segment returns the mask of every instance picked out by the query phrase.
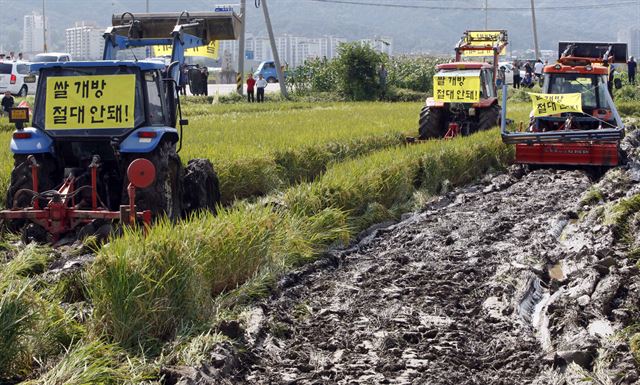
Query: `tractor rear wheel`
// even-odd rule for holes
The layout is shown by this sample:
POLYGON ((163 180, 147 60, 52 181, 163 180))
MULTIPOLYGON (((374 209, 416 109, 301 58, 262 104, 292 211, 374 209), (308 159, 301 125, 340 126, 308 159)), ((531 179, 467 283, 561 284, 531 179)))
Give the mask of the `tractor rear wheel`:
MULTIPOLYGON (((6 199, 6 207, 12 209, 17 192, 24 189, 32 190, 33 189, 31 164, 27 160, 28 155, 16 154, 14 157, 14 168, 11 173, 10 185, 7 192, 6 199)), ((57 168, 55 159, 50 154, 35 154, 34 156, 39 166, 38 171, 38 192, 50 190, 55 187, 53 182, 57 168)), ((21 208, 30 207, 33 195, 28 193, 21 193, 17 198, 16 207, 21 208)), ((40 200, 41 205, 47 204, 45 200, 40 200)))
MULTIPOLYGON (((182 199, 183 195, 182 182, 184 171, 179 157, 176 151, 175 144, 168 141, 162 141, 153 151, 147 154, 127 154, 127 158, 125 164, 126 167, 134 160, 138 158, 145 158, 152 162, 156 169, 156 178, 152 185, 147 188, 136 190, 136 205, 138 210, 150 210, 153 218, 155 220, 165 215, 171 220, 176 220, 182 217, 182 199)), ((123 185, 123 204, 129 204, 127 189, 129 182, 126 176, 126 168, 125 169, 125 177, 123 185)))
POLYGON ((208 211, 215 213, 216 209, 216 205, 220 202, 220 194, 219 181, 212 164, 208 159, 193 159, 188 162, 185 173, 184 180, 184 212, 185 216, 195 211, 201 210, 208 211))
POLYGON ((424 140, 434 138, 442 138, 446 133, 444 125, 444 108, 433 108, 425 106, 421 109, 419 121, 419 139, 424 140))
POLYGON ((479 115, 478 120, 477 131, 481 131, 490 129, 500 124, 500 116, 501 110, 499 104, 494 104, 490 106, 490 107, 478 110, 479 115))

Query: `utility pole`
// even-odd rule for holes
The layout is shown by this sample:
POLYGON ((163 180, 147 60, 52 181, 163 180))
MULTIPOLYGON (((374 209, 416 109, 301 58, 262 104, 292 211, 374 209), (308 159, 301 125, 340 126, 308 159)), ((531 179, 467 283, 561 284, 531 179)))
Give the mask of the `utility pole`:
POLYGON ((538 43, 537 28, 536 24, 535 11, 535 7, 534 0, 531 0, 531 9, 532 21, 533 31, 534 45, 536 60, 540 59, 540 53, 538 43))
MULTIPOLYGON (((43 33, 43 52, 47 53, 46 33, 46 25, 45 0, 42 0, 42 13, 43 33)), ((35 20, 35 16, 34 14, 34 18, 35 20)), ((35 21, 34 19, 34 23, 35 25, 35 21)))
POLYGON ((237 92, 239 95, 243 95, 244 73, 245 46, 245 32, 246 30, 245 25, 246 19, 245 15, 246 11, 246 0, 241 0, 240 10, 241 14, 241 26, 239 46, 238 55, 238 64, 237 87, 237 92))
POLYGON ((487 30, 488 30, 488 0, 485 0, 484 6, 485 12, 485 24, 484 29, 487 30))
POLYGON ((280 63, 280 61, 273 31, 268 11, 267 0, 261 0, 266 24, 269 35, 272 50, 280 87, 282 95, 286 98, 288 97, 284 76, 280 63))
MULTIPOLYGON (((146 49, 146 57, 148 58, 152 56, 152 48, 149 46, 147 46, 146 49)), ((146 13, 150 13, 149 0, 146 0, 146 13)))

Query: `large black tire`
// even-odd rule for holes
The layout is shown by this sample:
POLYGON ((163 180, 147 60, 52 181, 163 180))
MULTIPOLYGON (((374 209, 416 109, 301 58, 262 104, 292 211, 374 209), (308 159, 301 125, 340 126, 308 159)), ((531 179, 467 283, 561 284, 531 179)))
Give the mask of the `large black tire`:
POLYGON ((501 110, 499 104, 494 104, 487 108, 477 110, 479 114, 478 120, 477 131, 481 131, 490 129, 500 124, 500 120, 501 110))
POLYGON ((442 108, 433 108, 425 106, 421 109, 419 121, 419 139, 424 140, 434 138, 442 138, 446 133, 444 125, 444 114, 445 110, 442 108))
POLYGON ((216 205, 220 203, 220 192, 219 181, 212 164, 208 159, 193 159, 188 162, 185 173, 184 180, 184 192, 183 207, 185 216, 199 210, 208 211, 215 213, 216 209, 216 205))
MULTIPOLYGON (((14 157, 14 168, 11 173, 11 180, 6 196, 6 208, 13 208, 15 195, 19 190, 26 189, 33 190, 31 165, 27 160, 28 155, 16 154, 14 157)), ((54 181, 57 176, 57 164, 54 158, 48 154, 36 154, 34 156, 39 165, 38 176, 38 189, 40 193, 55 188, 54 181)), ((32 195, 27 193, 23 193, 18 197, 16 207, 22 208, 31 206, 32 195)), ((39 203, 44 204, 47 203, 42 199, 39 203)))
MULTIPOLYGON (((14 157, 14 168, 11 173, 11 178, 9 187, 7 191, 5 204, 8 209, 14 207, 14 199, 17 198, 15 208, 21 208, 31 207, 33 195, 28 193, 22 193, 16 197, 17 192, 24 189, 33 190, 31 165, 27 160, 28 155, 16 154, 14 157)), ((42 192, 56 188, 54 182, 59 177, 57 164, 54 158, 48 154, 36 154, 34 156, 39 165, 38 174, 38 192, 42 192)), ((20 232, 22 229, 22 237, 25 244, 32 241, 41 242, 46 242, 46 232, 40 226, 33 224, 28 224, 26 220, 13 220, 6 222, 6 228, 13 232, 20 232)), ((40 207, 44 207, 48 202, 44 199, 39 200, 40 207)))
POLYGON ((183 188, 182 183, 184 172, 180 159, 176 151, 175 144, 168 141, 163 141, 157 146, 155 150, 147 154, 128 154, 125 163, 125 176, 123 186, 123 204, 128 204, 129 202, 127 191, 127 187, 129 183, 126 173, 126 167, 134 160, 138 158, 144 158, 150 160, 156 168, 156 179, 150 187, 136 190, 136 205, 138 210, 150 210, 154 220, 166 215, 171 220, 176 220, 181 218, 182 212, 183 188))

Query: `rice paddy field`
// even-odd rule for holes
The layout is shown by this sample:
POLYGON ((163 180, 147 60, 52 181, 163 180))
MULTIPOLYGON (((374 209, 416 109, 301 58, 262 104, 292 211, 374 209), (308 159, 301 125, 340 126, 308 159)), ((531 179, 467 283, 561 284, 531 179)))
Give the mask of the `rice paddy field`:
MULTIPOLYGON (((413 145, 404 144, 404 135, 415 135, 420 103, 303 103, 287 102, 246 105, 215 105, 188 103, 182 113, 191 121, 185 132, 181 158, 205 157, 211 159, 221 181, 224 203, 216 215, 201 213, 178 223, 159 222, 145 234, 130 229, 101 248, 88 239, 82 247, 66 250, 53 250, 46 246, 20 245, 9 235, 0 241, 0 382, 38 384, 108 384, 133 383, 161 384, 161 367, 168 365, 199 365, 216 345, 229 339, 219 331, 225 320, 238 315, 246 304, 268 295, 284 271, 316 259, 332 248, 348 245, 362 229, 421 207, 432 197, 454 186, 470 183, 488 172, 504 170, 512 161, 513 150, 502 143, 497 129, 447 141, 430 141, 413 145), (90 259, 84 267, 53 274, 46 272, 56 260, 90 259)), ((7 145, 0 146, 0 192, 4 195, 12 164, 7 145)), ((514 103, 509 116, 516 121, 528 119, 528 103, 514 103)), ((9 143, 10 132, 0 131, 0 143, 9 143)))

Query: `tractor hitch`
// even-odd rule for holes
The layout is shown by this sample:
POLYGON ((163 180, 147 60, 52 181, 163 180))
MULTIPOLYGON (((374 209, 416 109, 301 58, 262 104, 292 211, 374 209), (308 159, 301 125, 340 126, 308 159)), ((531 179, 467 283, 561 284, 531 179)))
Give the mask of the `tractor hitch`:
POLYGON ((75 188, 76 179, 72 174, 67 177, 60 188, 42 192, 38 191, 38 170, 40 166, 32 155, 27 158, 31 168, 33 190, 23 189, 15 193, 13 208, 0 211, 0 219, 8 221, 25 220, 41 227, 51 238, 52 243, 56 242, 65 234, 75 230, 96 220, 115 221, 128 225, 133 225, 139 221, 150 226, 152 217, 150 210, 138 211, 135 204, 135 193, 137 188, 146 188, 154 182, 156 171, 154 165, 147 159, 136 159, 128 166, 127 175, 130 182, 127 189, 129 200, 129 205, 121 205, 119 211, 110 211, 102 204, 97 193, 97 171, 100 166, 100 157, 96 155, 89 166, 91 173, 91 184, 75 188), (76 204, 76 197, 86 189, 91 189, 91 209, 83 209, 81 204, 76 204), (32 200, 31 207, 21 208, 17 207, 18 198, 24 194, 32 194, 32 200), (46 200, 46 205, 40 209, 40 200, 46 200))

